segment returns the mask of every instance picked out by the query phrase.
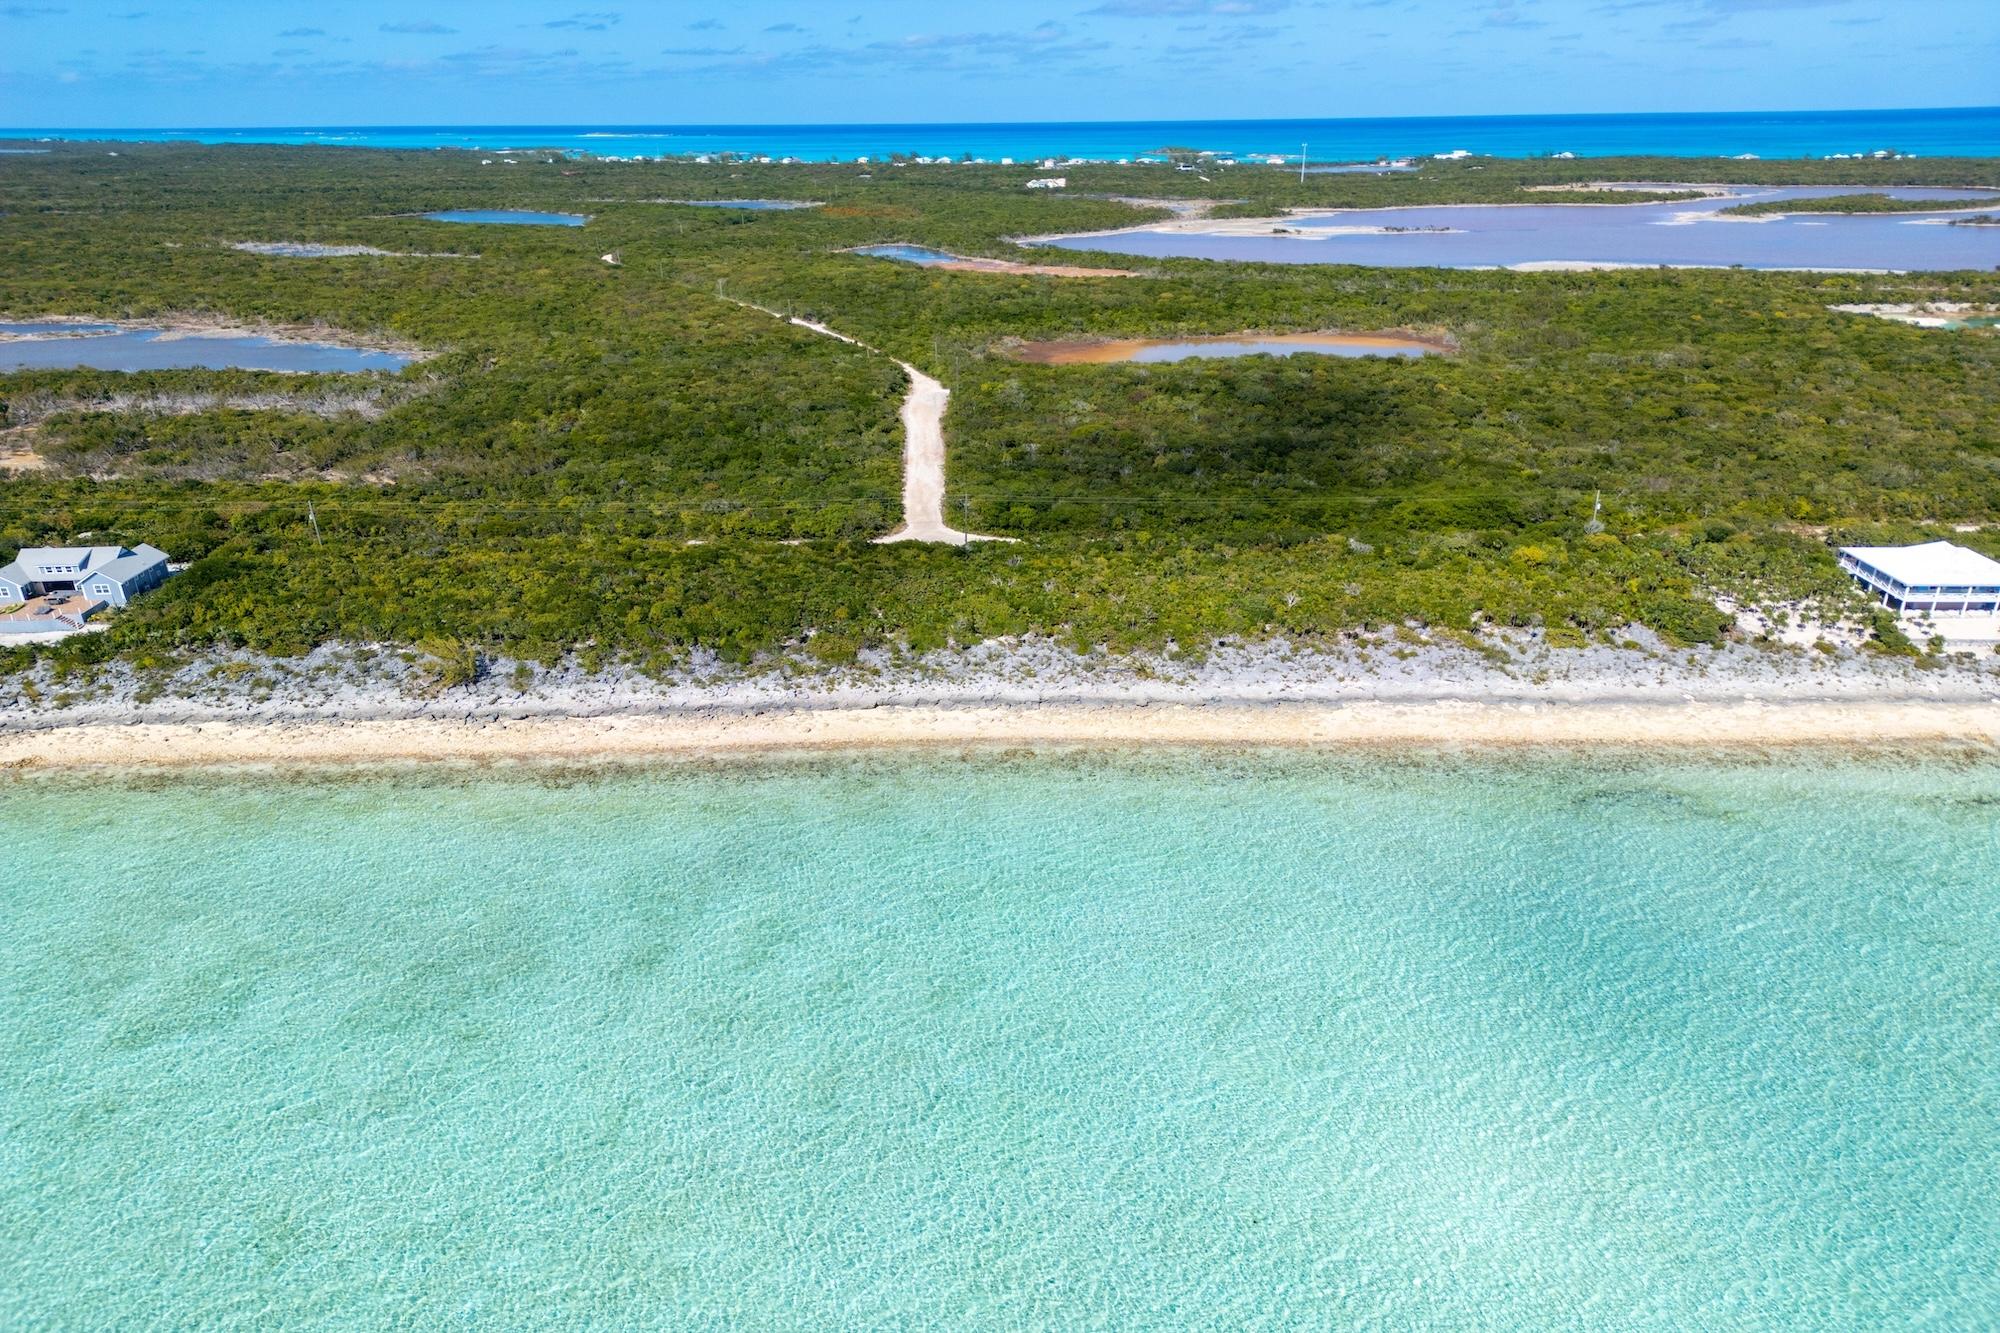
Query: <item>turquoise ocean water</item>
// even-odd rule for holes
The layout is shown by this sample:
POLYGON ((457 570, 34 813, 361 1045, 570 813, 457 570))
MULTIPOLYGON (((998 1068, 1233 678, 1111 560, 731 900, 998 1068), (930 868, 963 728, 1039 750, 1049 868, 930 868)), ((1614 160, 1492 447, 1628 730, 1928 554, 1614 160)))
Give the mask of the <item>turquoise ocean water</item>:
POLYGON ((1682 113, 1596 115, 1418 117, 1287 120, 777 125, 351 126, 232 128, 0 128, 0 139, 107 139, 225 143, 286 143, 409 149, 456 148, 491 152, 540 148, 621 157, 736 153, 827 160, 905 152, 933 156, 1033 159, 1048 156, 1108 160, 1139 157, 1170 144, 1236 154, 1298 154, 1307 142, 1313 161, 1336 162, 1457 151, 1503 156, 1546 154, 1798 157, 1891 150, 1922 155, 2000 156, 2000 107, 1932 109, 1682 113))
POLYGON ((22 1327, 901 1327, 1990 1328, 2000 1304, 2000 767, 1989 759, 1463 758, 1163 752, 815 759, 614 771, 11 778, 0 784, 0 1326, 22 1327))

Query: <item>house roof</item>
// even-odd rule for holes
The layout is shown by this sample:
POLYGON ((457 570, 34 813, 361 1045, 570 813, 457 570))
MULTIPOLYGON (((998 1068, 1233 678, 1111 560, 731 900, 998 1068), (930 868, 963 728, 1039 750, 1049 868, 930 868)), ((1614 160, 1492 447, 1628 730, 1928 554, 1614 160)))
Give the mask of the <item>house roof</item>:
POLYGON ((1842 553, 1853 557, 1906 586, 1943 587, 2000 586, 2000 562, 1943 540, 1919 545, 1899 547, 1843 547, 1842 553))
POLYGON ((40 577, 52 567, 62 567, 65 571, 92 572, 123 554, 123 549, 116 546, 22 548, 14 563, 27 570, 31 577, 40 577))
POLYGON ((103 575, 122 583, 127 582, 135 576, 157 565, 163 564, 168 560, 165 553, 147 544, 141 544, 138 548, 124 552, 99 567, 93 567, 88 571, 90 575, 103 575))
POLYGON ((23 548, 14 561, 0 568, 0 577, 13 582, 29 583, 44 580, 52 566, 64 568, 66 578, 72 570, 75 579, 104 574, 122 583, 150 568, 167 560, 165 553, 147 544, 142 544, 135 549, 107 546, 63 548, 23 548))

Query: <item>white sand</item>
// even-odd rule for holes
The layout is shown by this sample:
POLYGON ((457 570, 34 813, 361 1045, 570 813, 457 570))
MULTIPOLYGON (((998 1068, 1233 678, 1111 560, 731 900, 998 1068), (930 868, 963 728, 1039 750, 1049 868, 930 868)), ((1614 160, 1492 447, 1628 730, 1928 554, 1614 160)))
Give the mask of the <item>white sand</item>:
POLYGON ((907 746, 1218 744, 1266 746, 1701 746, 2000 744, 2000 704, 1737 703, 1563 705, 1442 700, 1424 704, 1360 703, 1341 705, 1065 705, 959 708, 929 706, 463 722, 428 718, 328 723, 80 726, 0 734, 0 768, 529 760, 600 761, 807 749, 907 746))
POLYGON ((1789 648, 1666 649, 1640 631, 1648 648, 1547 649, 1531 636, 1497 637, 1477 651, 1453 643, 1413 644, 1398 638, 1305 650, 1277 642, 1218 648, 1200 663, 1075 653, 1044 642, 1001 642, 895 663, 871 653, 855 666, 807 673, 772 665, 753 672, 698 660, 657 680, 626 669, 591 675, 574 665, 517 674, 502 661, 478 684, 429 695, 418 692, 422 672, 386 650, 324 649, 291 663, 244 657, 195 663, 162 680, 114 667, 96 692, 52 679, 0 694, 0 767, 443 759, 619 759, 807 747, 892 745, 1216 743, 1263 745, 1734 745, 1951 743, 2000 746, 2000 657, 1989 651, 1922 665, 1843 647, 1832 653, 1789 648))
MULTIPOLYGON (((905 433, 903 502, 904 520, 898 528, 876 540, 882 543, 913 541, 961 545, 974 541, 1011 541, 1016 539, 972 534, 951 528, 942 516, 945 487, 945 446, 942 426, 950 392, 938 381, 905 362, 895 360, 911 382, 899 414, 905 433)), ((808 330, 886 357, 880 350, 818 322, 792 316, 746 301, 724 298, 808 330)))
POLYGON ((900 527, 878 540, 883 542, 926 541, 964 545, 970 535, 951 529, 944 521, 945 451, 942 423, 950 393, 940 382, 899 361, 911 383, 899 415, 905 432, 903 506, 904 522, 900 527))
MULTIPOLYGON (((951 255, 946 259, 922 264, 926 270, 1016 276, 1046 276, 1064 278, 1128 278, 1145 276, 1137 270, 1112 268, 1097 268, 1074 265, 1039 263, 981 257, 951 255)), ((841 253, 864 253, 877 247, 851 247, 841 253)))

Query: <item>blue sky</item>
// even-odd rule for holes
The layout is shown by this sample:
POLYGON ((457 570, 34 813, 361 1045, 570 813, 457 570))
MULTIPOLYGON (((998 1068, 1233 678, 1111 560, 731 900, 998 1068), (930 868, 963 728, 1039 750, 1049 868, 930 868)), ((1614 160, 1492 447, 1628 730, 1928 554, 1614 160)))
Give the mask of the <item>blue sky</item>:
POLYGON ((936 0, 655 0, 582 0, 590 9, 544 0, 226 0, 157 4, 147 0, 0 0, 0 125, 103 127, 432 123, 666 123, 1311 117, 1983 105, 2000 102, 2000 0, 1022 0, 972 5, 936 0))

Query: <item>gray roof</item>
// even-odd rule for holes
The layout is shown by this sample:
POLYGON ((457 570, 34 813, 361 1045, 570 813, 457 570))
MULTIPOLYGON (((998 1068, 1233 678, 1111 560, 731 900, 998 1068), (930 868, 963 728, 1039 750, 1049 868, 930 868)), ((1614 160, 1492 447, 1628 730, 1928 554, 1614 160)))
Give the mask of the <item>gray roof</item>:
POLYGON ((94 570, 103 564, 119 557, 123 552, 122 548, 111 546, 61 548, 55 547, 22 548, 14 563, 23 568, 34 578, 43 577, 53 565, 81 573, 94 570))
POLYGON ((16 583, 36 582, 46 577, 50 566, 61 566, 74 569, 76 579, 103 574, 122 584, 168 559, 165 553, 144 543, 135 549, 107 546, 64 548, 23 548, 15 560, 0 569, 0 577, 16 583))
POLYGON ((167 563, 168 557, 164 552, 143 542, 139 547, 122 553, 106 562, 100 567, 93 565, 87 572, 91 575, 105 575, 122 584, 128 582, 136 576, 154 567, 167 563))

